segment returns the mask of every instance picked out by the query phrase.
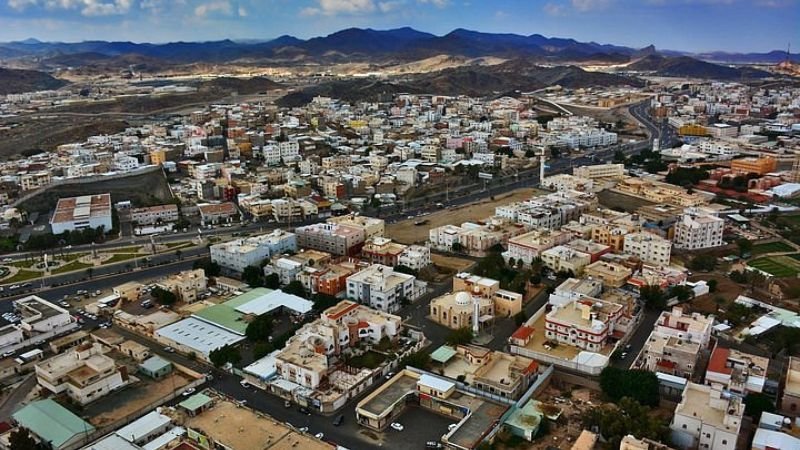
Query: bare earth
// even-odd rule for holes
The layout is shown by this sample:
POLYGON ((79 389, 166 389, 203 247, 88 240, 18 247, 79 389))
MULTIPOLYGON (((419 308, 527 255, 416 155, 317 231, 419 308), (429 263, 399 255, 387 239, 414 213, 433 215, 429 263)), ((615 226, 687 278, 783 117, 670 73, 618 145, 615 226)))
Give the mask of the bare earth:
POLYGON ((387 235, 396 241, 404 244, 423 243, 428 239, 430 229, 449 224, 457 225, 466 222, 485 219, 494 215, 495 208, 500 205, 529 199, 541 191, 533 188, 524 188, 508 193, 495 196, 495 200, 487 199, 479 202, 434 212, 425 216, 401 221, 387 225, 387 235), (424 218, 430 221, 423 226, 415 226, 414 222, 424 218))

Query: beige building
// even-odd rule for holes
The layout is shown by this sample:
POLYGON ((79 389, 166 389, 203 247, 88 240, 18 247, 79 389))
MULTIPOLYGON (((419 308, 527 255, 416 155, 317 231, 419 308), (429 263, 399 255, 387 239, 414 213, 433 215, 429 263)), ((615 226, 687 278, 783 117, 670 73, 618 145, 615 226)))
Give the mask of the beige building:
POLYGON ((690 379, 694 372, 701 348, 697 343, 671 336, 651 334, 642 351, 641 356, 637 361, 636 367, 640 369, 672 375, 690 379))
POLYGON ((54 394, 64 393, 77 403, 84 405, 126 385, 129 381, 128 374, 124 367, 118 367, 113 359, 105 355, 108 350, 101 344, 86 343, 55 356, 36 365, 36 374, 39 385, 54 394))
POLYGON ((140 297, 144 285, 139 282, 131 281, 119 285, 113 288, 113 293, 119 296, 121 300, 126 301, 138 301, 140 297))
POLYGON ((473 387, 505 398, 518 399, 527 389, 538 374, 539 364, 535 361, 527 357, 490 350, 486 348, 470 345, 460 345, 454 348, 447 346, 440 347, 431 355, 435 362, 438 356, 445 360, 442 364, 443 375, 453 379, 459 379, 463 376, 465 382, 473 387))
POLYGON ((20 176, 19 181, 20 187, 22 191, 32 190, 49 185, 51 182, 51 176, 49 171, 40 171, 39 172, 27 173, 20 176))
POLYGON ((683 449, 733 450, 737 448, 738 437, 744 412, 744 405, 739 397, 735 396, 724 397, 722 391, 688 381, 681 402, 677 405, 670 426, 672 443, 677 447, 683 449))
POLYGON ((623 251, 637 257, 646 263, 658 266, 668 266, 670 262, 672 242, 654 234, 646 232, 638 232, 625 235, 623 251))
POLYGON ((406 250, 407 246, 392 241, 391 239, 382 237, 374 237, 366 242, 362 250, 362 256, 371 263, 384 265, 393 267, 397 265, 401 254, 406 250))
POLYGON ((784 413, 791 416, 796 417, 800 416, 800 358, 794 357, 790 357, 787 365, 785 379, 783 386, 783 390, 780 399, 780 410, 784 413))
POLYGON ((580 275, 583 271, 584 267, 590 263, 591 259, 590 255, 573 249, 564 245, 560 245, 542 252, 541 257, 544 266, 557 273, 562 272, 570 272, 575 275, 580 275))
POLYGON ((385 221, 381 219, 351 214, 327 219, 327 223, 345 225, 363 230, 364 232, 364 241, 377 237, 381 237, 385 235, 385 221))
POLYGON ((676 206, 691 207, 704 205, 708 203, 708 199, 703 195, 696 193, 690 194, 684 189, 680 187, 665 183, 640 179, 642 178, 625 178, 616 185, 614 189, 622 193, 642 198, 651 202, 660 204, 664 203, 676 206))
POLYGON ((535 259, 540 257, 543 252, 556 246, 564 244, 572 240, 574 236, 570 233, 562 231, 541 229, 534 230, 508 239, 508 250, 502 253, 505 260, 509 261, 513 258, 514 262, 522 260, 525 265, 529 265, 535 259))
POLYGON ((608 344, 610 339, 618 339, 624 335, 621 325, 630 313, 627 306, 610 301, 585 297, 562 305, 556 305, 545 315, 545 337, 558 343, 589 351, 596 352, 600 351, 608 344))
POLYGON ((131 209, 130 213, 131 217, 131 221, 138 225, 151 225, 163 223, 174 222, 179 220, 179 211, 177 205, 173 204, 166 204, 149 207, 131 209))
POLYGON ((185 303, 192 303, 198 300, 199 294, 205 292, 207 288, 207 280, 203 269, 195 269, 181 272, 158 282, 156 285, 165 290, 173 293, 177 296, 179 300, 185 303))
POLYGON ((584 276, 593 279, 601 281, 604 286, 618 288, 624 286, 632 274, 632 269, 620 264, 600 260, 586 266, 583 272, 584 276))
POLYGON ((522 310, 523 296, 517 293, 501 289, 499 281, 465 273, 456 275, 453 279, 453 292, 434 299, 429 306, 431 320, 453 329, 473 326, 474 305, 476 301, 479 305, 479 319, 485 321, 495 317, 511 317, 522 310))
POLYGON ((608 178, 620 178, 625 176, 625 169, 624 164, 600 164, 598 165, 584 166, 573 168, 573 175, 575 176, 587 179, 608 178))

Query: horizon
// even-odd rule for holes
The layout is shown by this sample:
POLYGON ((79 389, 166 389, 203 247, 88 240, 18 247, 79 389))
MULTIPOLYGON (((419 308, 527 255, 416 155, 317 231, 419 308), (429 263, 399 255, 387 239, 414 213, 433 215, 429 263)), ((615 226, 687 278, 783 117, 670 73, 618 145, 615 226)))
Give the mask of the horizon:
POLYGON ((176 42, 243 41, 268 41, 284 35, 305 39, 324 36, 349 28, 395 29, 407 27, 441 36, 459 28, 488 33, 532 34, 637 48, 653 45, 658 49, 685 52, 765 53, 785 50, 788 43, 800 46, 800 0, 645 0, 556 0, 531 3, 523 0, 499 0, 488 4, 463 0, 305 0, 294 2, 283 0, 185 0, 172 2, 165 0, 8 0, 0 3, 0 42, 19 42, 32 38, 44 42, 120 41, 157 44, 176 42))

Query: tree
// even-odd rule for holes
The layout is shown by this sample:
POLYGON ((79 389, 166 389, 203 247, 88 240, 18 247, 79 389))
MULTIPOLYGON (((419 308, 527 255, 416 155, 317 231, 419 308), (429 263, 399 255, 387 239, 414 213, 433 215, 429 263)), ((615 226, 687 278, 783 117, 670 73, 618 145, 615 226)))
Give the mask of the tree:
POLYGON ((451 247, 452 251, 456 253, 462 253, 465 249, 465 247, 459 242, 454 242, 451 247))
POLYGON ((253 349, 253 358, 257 360, 262 358, 266 356, 274 350, 274 346, 269 342, 259 341, 254 344, 253 349))
POLYGON ((37 450, 40 448, 35 439, 31 435, 28 429, 23 427, 20 427, 11 433, 9 437, 10 450, 37 450))
POLYGON ((717 259, 714 255, 708 254, 703 254, 701 255, 697 255, 692 258, 689 263, 689 268, 696 271, 701 271, 708 272, 713 271, 717 263, 717 259))
POLYGON ((745 238, 741 238, 736 241, 736 244, 739 250, 739 256, 744 257, 750 254, 753 248, 753 242, 745 238))
POLYGON ((86 273, 88 278, 91 279, 93 275, 94 271, 94 268, 92 267, 90 267, 86 269, 86 273))
POLYGON ((420 351, 409 355, 405 357, 399 362, 398 366, 398 370, 402 370, 404 368, 408 366, 414 367, 420 369, 425 369, 429 366, 430 362, 430 355, 424 351, 420 351))
POLYGON ((759 393, 750 393, 744 398, 745 410, 745 414, 753 418, 754 422, 758 422, 763 412, 767 412, 772 413, 776 411, 775 405, 771 399, 767 395, 759 393))
POLYGON ((529 282, 533 285, 537 285, 541 284, 542 280, 542 277, 540 273, 538 273, 534 272, 531 276, 529 280, 529 282))
POLYGON ((520 326, 524 324, 527 319, 526 315, 524 311, 521 311, 514 315, 515 322, 517 326, 520 326))
POLYGON ((158 304, 169 306, 174 304, 178 301, 178 297, 172 292, 164 289, 160 287, 156 286, 151 293, 152 296, 158 304))
POLYGON ((631 434, 641 438, 648 438, 656 441, 667 442, 669 435, 669 428, 666 420, 651 414, 649 408, 630 398, 625 397, 620 400, 617 405, 605 405, 588 409, 581 417, 583 428, 587 429, 598 428, 605 441, 604 449, 620 449, 620 441, 626 435, 631 434))
POLYGON ((282 290, 283 292, 305 298, 307 297, 307 293, 305 288, 301 282, 296 279, 285 286, 282 290))
POLYGON ((416 276, 418 275, 418 271, 411 268, 407 266, 402 265, 398 265, 394 267, 394 271, 405 274, 416 276))
POLYGON ((679 302, 684 302, 689 300, 694 297, 694 292, 689 286, 683 285, 677 285, 672 287, 670 291, 670 295, 676 297, 679 302))
POLYGON ((280 279, 277 273, 272 273, 265 276, 264 279, 264 287, 271 289, 278 289, 280 286, 280 279))
POLYGON ((449 345, 462 345, 469 344, 472 340, 474 336, 471 327, 463 327, 458 329, 457 329, 450 332, 446 340, 449 345))
POLYGON ((314 309, 317 311, 322 311, 335 305, 339 303, 339 299, 334 296, 328 294, 322 293, 315 293, 311 299, 314 305, 314 309))
POLYGON ((220 266, 209 258, 204 258, 199 260, 198 260, 193 263, 193 269, 203 269, 206 276, 213 277, 219 276, 221 272, 220 266))
POLYGON ((725 298, 721 296, 715 296, 713 300, 715 304, 716 308, 716 312, 719 312, 720 307, 724 305, 726 302, 725 298))
POLYGON ((716 290, 718 285, 718 281, 715 279, 710 279, 707 281, 707 285, 709 289, 709 292, 712 293, 716 292, 716 290))
POLYGON ((272 322, 272 317, 267 314, 258 316, 248 324, 245 333, 247 338, 252 341, 268 341, 273 329, 272 322))
POLYGON ((608 366, 600 373, 600 385, 603 392, 608 398, 614 401, 618 401, 624 397, 629 397, 644 405, 651 406, 658 406, 659 402, 659 390, 658 379, 653 372, 642 370, 628 370, 616 368, 612 366, 608 366))
POLYGON ((614 153, 613 158, 613 162, 616 163, 625 163, 626 161, 626 157, 625 153, 621 150, 616 150, 614 153))
POLYGON ((255 288, 256 287, 262 287, 264 284, 264 278, 263 273, 261 268, 257 266, 248 266, 244 268, 242 275, 242 280, 250 286, 255 288))
POLYGON ((209 359, 215 367, 220 367, 226 364, 226 363, 237 364, 241 361, 241 355, 238 349, 230 345, 227 345, 211 351, 209 354, 209 359))
POLYGON ((659 285, 645 285, 640 288, 640 297, 644 302, 646 307, 653 309, 664 309, 666 305, 664 293, 659 285))

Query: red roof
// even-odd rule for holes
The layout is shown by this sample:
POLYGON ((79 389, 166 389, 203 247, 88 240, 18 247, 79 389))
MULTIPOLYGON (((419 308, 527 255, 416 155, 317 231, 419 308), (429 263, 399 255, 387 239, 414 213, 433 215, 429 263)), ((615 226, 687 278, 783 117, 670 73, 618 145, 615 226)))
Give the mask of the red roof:
POLYGON ((525 370, 524 373, 527 374, 534 373, 538 371, 538 364, 536 361, 532 361, 529 365, 525 370))
POLYGON ((707 371, 712 372, 726 374, 731 374, 731 369, 725 366, 730 353, 729 349, 717 346, 712 353, 711 357, 709 361, 707 371))
POLYGON ((658 366, 669 369, 673 369, 678 365, 674 362, 666 360, 659 360, 657 363, 658 366))
POLYGON ((358 328, 369 328, 369 323, 365 321, 361 320, 363 321, 359 321, 358 326, 358 328))
POLYGON ((3 421, 4 422, 0 422, 0 433, 4 433, 12 429, 13 428, 12 425, 7 422, 3 421))
POLYGON ((517 330, 513 333, 511 337, 514 339, 524 340, 531 336, 534 331, 534 328, 526 326, 522 326, 517 330))

